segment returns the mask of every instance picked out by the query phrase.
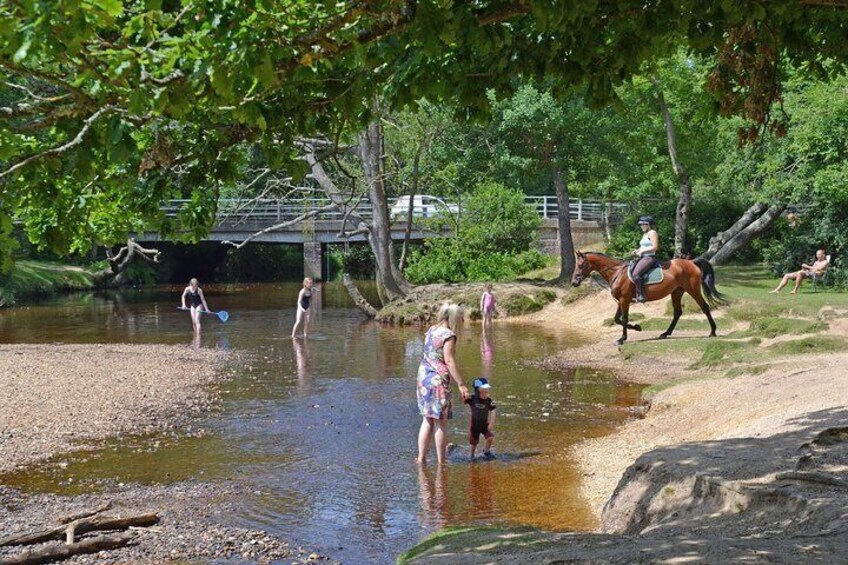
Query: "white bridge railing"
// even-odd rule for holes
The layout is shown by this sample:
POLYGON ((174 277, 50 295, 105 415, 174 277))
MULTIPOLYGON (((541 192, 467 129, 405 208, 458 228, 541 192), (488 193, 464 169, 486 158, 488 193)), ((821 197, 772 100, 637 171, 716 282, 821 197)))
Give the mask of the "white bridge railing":
MULTIPOLYGON (((295 199, 220 199, 218 203, 217 223, 237 224, 249 222, 256 223, 280 223, 293 220, 310 211, 327 206, 330 202, 326 198, 307 196, 295 199)), ((627 204, 620 203, 572 199, 569 203, 569 213, 572 220, 595 222, 603 223, 606 219, 610 224, 618 224, 628 209, 627 204)), ((560 216, 556 196, 527 196, 524 201, 535 210, 542 219, 554 219, 560 216)), ((161 209, 167 216, 175 216, 188 204, 190 200, 169 200, 164 203, 161 209)), ((397 198, 390 198, 388 202, 390 213, 395 220, 403 220, 406 215, 406 203, 396 207, 397 198)), ((335 209, 322 211, 314 217, 319 220, 342 220, 344 215, 335 209)), ((356 207, 356 213, 367 220, 372 217, 371 203, 364 199, 356 207)), ((414 210, 414 216, 418 218, 430 216, 439 211, 438 206, 414 210)), ((450 213, 449 210, 461 210, 461 204, 450 202, 443 202, 444 213, 450 213)))

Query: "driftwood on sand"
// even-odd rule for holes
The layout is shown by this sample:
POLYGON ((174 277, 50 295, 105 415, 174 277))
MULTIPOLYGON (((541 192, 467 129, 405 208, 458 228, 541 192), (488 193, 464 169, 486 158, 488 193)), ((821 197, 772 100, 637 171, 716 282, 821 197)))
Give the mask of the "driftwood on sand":
POLYGON ((15 535, 0 539, 0 547, 30 545, 65 539, 65 545, 53 544, 39 548, 30 549, 21 554, 0 558, 0 565, 24 564, 28 565, 53 561, 66 558, 73 555, 91 553, 123 546, 131 542, 137 536, 135 531, 98 535, 74 541, 76 537, 90 532, 101 531, 125 530, 136 527, 147 527, 159 523, 158 514, 152 513, 124 517, 100 516, 95 515, 111 507, 111 503, 107 503, 99 508, 73 516, 60 518, 60 525, 35 532, 15 535))

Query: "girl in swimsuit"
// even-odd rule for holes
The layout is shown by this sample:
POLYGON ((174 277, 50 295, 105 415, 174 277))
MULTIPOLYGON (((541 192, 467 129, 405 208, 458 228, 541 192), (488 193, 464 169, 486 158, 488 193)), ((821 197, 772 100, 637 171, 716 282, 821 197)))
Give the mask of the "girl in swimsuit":
POLYGON ((492 291, 493 285, 490 283, 486 285, 486 291, 482 294, 480 302, 480 308, 484 326, 492 323, 495 307, 496 300, 492 291))
POLYGON ((313 280, 307 276, 303 281, 303 287, 300 291, 297 298, 297 305, 296 320, 292 332, 292 339, 296 337, 297 330, 303 321, 303 338, 307 337, 309 323, 311 318, 310 306, 313 290, 313 280))
POLYGON ((195 335, 199 335, 201 331, 201 312, 205 311, 209 311, 202 289, 198 285, 198 279, 192 278, 188 286, 184 290, 181 299, 183 309, 187 309, 186 302, 187 296, 190 303, 190 312, 193 328, 195 335))

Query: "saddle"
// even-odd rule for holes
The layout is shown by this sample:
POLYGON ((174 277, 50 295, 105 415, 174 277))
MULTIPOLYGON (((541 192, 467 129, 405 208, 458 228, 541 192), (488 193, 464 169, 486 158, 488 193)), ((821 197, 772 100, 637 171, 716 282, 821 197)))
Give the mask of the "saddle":
MULTIPOLYGON (((644 276, 644 286, 661 283, 664 277, 662 268, 659 261, 655 260, 651 268, 644 276)), ((635 284, 634 278, 632 272, 639 260, 633 260, 628 267, 627 272, 629 280, 635 284)))

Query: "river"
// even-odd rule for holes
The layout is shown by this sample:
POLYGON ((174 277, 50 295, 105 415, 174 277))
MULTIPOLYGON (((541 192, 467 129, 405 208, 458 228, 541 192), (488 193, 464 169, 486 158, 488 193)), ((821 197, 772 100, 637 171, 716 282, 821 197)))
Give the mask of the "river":
POLYGON ((59 456, 51 463, 0 478, 3 483, 33 492, 80 493, 118 482, 166 483, 189 479, 240 481, 247 493, 232 518, 237 526, 268 529, 293 543, 316 548, 347 563, 392 563, 396 555, 440 527, 473 524, 528 525, 557 530, 584 530, 595 526, 585 501, 579 495, 580 474, 570 457, 570 447, 582 439, 606 434, 628 417, 628 408, 639 403, 640 387, 616 381, 610 373, 588 369, 555 374, 525 364, 582 343, 578 334, 539 325, 498 323, 484 335, 479 324, 469 324, 461 332, 457 348, 459 367, 466 379, 488 375, 498 410, 494 462, 467 462, 467 410, 459 405, 451 425, 451 440, 459 445, 445 469, 414 464, 418 426, 414 376, 422 349, 423 327, 387 327, 366 320, 352 305, 340 284, 324 283, 316 300, 310 339, 290 340, 298 283, 204 287, 210 307, 231 312, 227 324, 207 315, 200 343, 193 341, 188 313, 176 309, 182 287, 73 295, 5 311, 0 321, 0 341, 7 343, 184 343, 188 346, 222 348, 240 353, 233 380, 225 384, 221 407, 198 424, 207 434, 171 434, 113 439, 100 450, 59 456))

